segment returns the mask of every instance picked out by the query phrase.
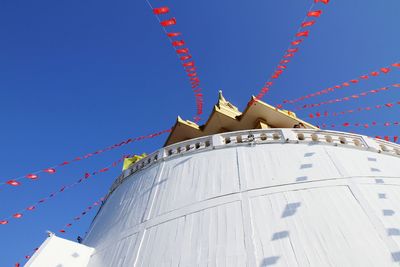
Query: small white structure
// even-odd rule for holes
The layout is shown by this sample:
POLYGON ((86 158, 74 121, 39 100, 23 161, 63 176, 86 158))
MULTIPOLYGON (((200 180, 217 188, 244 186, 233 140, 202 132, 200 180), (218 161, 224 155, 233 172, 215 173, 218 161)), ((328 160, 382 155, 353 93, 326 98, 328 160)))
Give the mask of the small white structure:
POLYGON ((94 249, 74 242, 63 239, 58 237, 51 233, 50 235, 33 255, 30 259, 25 265, 27 267, 86 267, 94 250, 94 249))

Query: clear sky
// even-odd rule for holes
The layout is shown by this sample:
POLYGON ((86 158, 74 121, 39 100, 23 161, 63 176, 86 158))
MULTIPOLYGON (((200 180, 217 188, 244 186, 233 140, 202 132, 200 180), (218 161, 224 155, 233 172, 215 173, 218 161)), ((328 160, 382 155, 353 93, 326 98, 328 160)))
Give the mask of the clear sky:
MULTIPOLYGON (((0 163, 0 182, 40 169, 48 167, 121 141, 125 139, 169 128, 174 124, 177 114, 191 120, 195 111, 195 101, 179 61, 157 21, 145 1, 106 1, 102 0, 70 1, 3 1, 0 5, 0 163)), ((168 5, 178 22, 177 30, 184 33, 183 37, 193 54, 203 86, 205 117, 209 114, 217 99, 217 90, 222 89, 226 98, 243 109, 252 94, 257 94, 279 61, 310 5, 312 0, 256 0, 248 1, 204 0, 200 1, 152 0, 153 6, 168 5)), ((400 41, 399 22, 400 1, 396 0, 375 1, 371 0, 332 0, 316 23, 287 70, 263 100, 273 104, 332 86, 400 60, 399 45, 400 41)), ((0 266, 10 266, 28 254, 46 238, 45 230, 57 231, 89 205, 106 193, 110 185, 120 172, 118 167, 60 195, 17 220, 13 220, 7 225, 0 225, 0 266)), ((0 186, 0 219, 28 206, 62 186, 76 181, 87 171, 97 170, 119 158, 124 153, 151 152, 163 145, 164 137, 135 143, 124 147, 63 168, 55 176, 44 175, 34 182, 23 180, 24 185, 16 188, 0 186)), ((375 120, 379 122, 398 120, 400 107, 374 111, 320 119, 316 123, 369 122, 375 120)), ((323 101, 400 82, 400 69, 351 87, 313 100, 323 101)), ((333 111, 400 100, 396 89, 345 103, 330 105, 326 110, 333 111)), ((370 135, 398 135, 398 127, 338 128, 370 135)), ((84 235, 95 212, 91 212, 64 236, 74 240, 79 235, 84 235)), ((297 114, 306 120, 308 112, 302 111, 297 114)), ((312 109, 319 112, 326 109, 312 109)))

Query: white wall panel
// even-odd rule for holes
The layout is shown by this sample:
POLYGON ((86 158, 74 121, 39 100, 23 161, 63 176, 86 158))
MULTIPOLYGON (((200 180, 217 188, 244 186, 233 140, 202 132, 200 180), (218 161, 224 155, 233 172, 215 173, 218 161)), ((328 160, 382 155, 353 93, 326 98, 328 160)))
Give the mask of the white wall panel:
POLYGON ((206 153, 198 153, 182 157, 178 157, 165 163, 162 175, 157 184, 158 193, 153 208, 153 217, 197 202, 211 198, 239 191, 239 180, 237 166, 236 148, 229 148, 222 150, 213 150, 206 153))
POLYGON ((362 209, 347 186, 335 186, 333 187, 317 188, 286 192, 256 197, 251 200, 254 228, 254 237, 258 264, 262 266, 357 266, 391 266, 393 263, 390 256, 390 252, 378 235, 362 209))
POLYGON ((98 215, 87 236, 85 239, 85 244, 92 246, 105 245, 111 240, 116 240, 121 239, 125 230, 139 224, 142 220, 148 206, 149 198, 153 185, 156 176, 160 165, 155 166, 133 175, 117 188, 107 201, 98 215))
POLYGON ((234 202, 204 210, 168 221, 152 227, 146 231, 145 239, 142 245, 137 266, 180 266, 184 267, 195 266, 224 266, 229 267, 246 265, 246 255, 245 251, 241 209, 240 202, 234 202))

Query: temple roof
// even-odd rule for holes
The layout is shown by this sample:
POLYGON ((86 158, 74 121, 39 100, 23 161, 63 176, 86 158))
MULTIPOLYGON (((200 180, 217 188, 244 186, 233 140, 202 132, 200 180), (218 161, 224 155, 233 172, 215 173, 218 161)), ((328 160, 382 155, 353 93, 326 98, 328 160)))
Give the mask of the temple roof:
POLYGON ((195 138, 219 133, 226 132, 250 129, 275 128, 292 128, 296 125, 300 125, 304 128, 317 129, 317 127, 302 120, 297 118, 296 114, 290 111, 279 109, 257 99, 253 95, 244 112, 240 112, 238 108, 224 98, 220 90, 219 95, 218 103, 214 105, 213 110, 206 123, 200 126, 194 122, 188 120, 184 120, 179 116, 164 146, 195 138))

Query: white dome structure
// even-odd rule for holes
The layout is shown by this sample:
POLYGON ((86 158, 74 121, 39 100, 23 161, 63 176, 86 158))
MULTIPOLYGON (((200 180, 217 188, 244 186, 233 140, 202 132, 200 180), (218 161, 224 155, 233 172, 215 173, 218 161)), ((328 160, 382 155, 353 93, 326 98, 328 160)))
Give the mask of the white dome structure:
MULTIPOLYGON (((323 131, 296 118, 294 114, 269 108, 270 115, 263 117, 250 108, 242 114, 230 107, 232 111, 223 113, 238 120, 225 119, 215 110, 205 126, 200 127, 179 119, 164 147, 131 165, 113 184, 105 202, 94 219, 82 246, 90 248, 90 258, 80 265, 61 265, 65 267, 188 266, 291 266, 398 266, 400 261, 400 145, 360 135, 333 131, 323 131), (237 130, 249 121, 256 122, 259 129, 237 130), (299 121, 304 128, 271 127, 292 125, 299 121), (213 124, 214 116, 219 120, 220 130, 213 124)), ((41 246, 35 258, 46 257, 51 262, 52 256, 41 246)), ((37 266, 33 257, 27 266, 37 266)), ((221 100, 221 96, 217 109, 222 110, 221 100)))
POLYGON ((336 132, 301 129, 273 129, 224 133, 187 141, 163 148, 130 168, 116 181, 106 202, 95 219, 85 240, 85 244, 96 249, 88 266, 93 267, 124 266, 368 266, 395 266, 400 260, 400 221, 397 217, 400 212, 400 158, 400 146, 384 141, 377 141, 365 136, 336 132))

